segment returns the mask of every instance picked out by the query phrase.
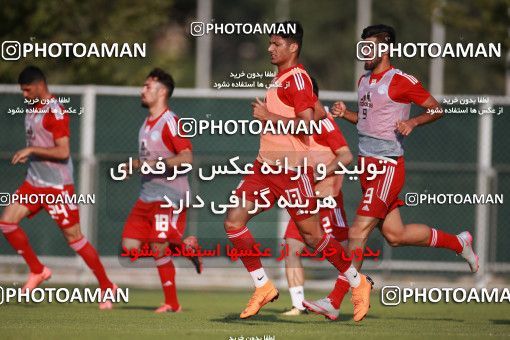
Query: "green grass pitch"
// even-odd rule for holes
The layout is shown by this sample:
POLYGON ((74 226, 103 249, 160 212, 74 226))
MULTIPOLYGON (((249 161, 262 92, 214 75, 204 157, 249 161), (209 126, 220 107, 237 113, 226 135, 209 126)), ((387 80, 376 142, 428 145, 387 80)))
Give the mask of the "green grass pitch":
MULTIPOLYGON (((452 338, 469 338, 482 339, 490 336, 495 338, 510 337, 510 303, 474 304, 418 304, 408 303, 395 307, 385 307, 379 302, 380 295, 378 291, 373 292, 371 311, 365 320, 360 323, 352 322, 352 307, 349 300, 344 300, 340 321, 331 322, 318 315, 306 315, 295 317, 280 316, 280 312, 290 305, 290 298, 286 292, 281 292, 280 299, 265 306, 258 315, 246 320, 239 319, 238 315, 248 300, 251 291, 179 291, 179 296, 184 312, 179 314, 169 313, 158 315, 152 311, 162 302, 162 292, 157 290, 130 289, 129 303, 118 305, 112 311, 99 311, 96 304, 60 304, 56 303, 0 305, 0 339, 204 339, 257 338, 264 339, 264 335, 280 339, 378 339, 396 339, 423 338, 429 339, 452 338)), ((308 298, 314 299, 324 296, 319 292, 306 292, 308 298)))

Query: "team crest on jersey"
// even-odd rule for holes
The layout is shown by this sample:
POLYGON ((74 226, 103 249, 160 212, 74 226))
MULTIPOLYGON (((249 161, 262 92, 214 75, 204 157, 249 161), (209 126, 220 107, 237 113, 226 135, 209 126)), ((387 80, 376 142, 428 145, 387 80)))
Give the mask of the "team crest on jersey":
POLYGON ((386 94, 388 91, 388 85, 386 84, 382 84, 384 85, 379 86, 377 91, 378 91, 379 94, 386 94))
POLYGON ((153 131, 150 135, 150 137, 152 141, 156 141, 160 139, 160 133, 157 131, 153 131))
POLYGON ((361 99, 359 102, 359 106, 361 107, 365 107, 372 108, 373 106, 372 102, 371 101, 371 93, 369 90, 361 99))

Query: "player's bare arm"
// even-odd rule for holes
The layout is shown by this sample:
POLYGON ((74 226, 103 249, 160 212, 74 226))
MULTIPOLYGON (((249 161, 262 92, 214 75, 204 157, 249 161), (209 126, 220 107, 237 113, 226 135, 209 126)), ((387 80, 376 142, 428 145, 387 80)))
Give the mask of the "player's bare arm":
MULTIPOLYGON (((140 160, 140 159, 133 157, 132 160, 132 164, 133 170, 137 171, 141 168, 143 161, 140 160)), ((125 163, 126 165, 127 167, 127 163, 125 163)))
POLYGON ((337 101, 339 102, 335 102, 332 108, 331 113, 333 117, 339 117, 344 119, 354 124, 357 124, 358 120, 358 113, 353 111, 348 110, 344 102, 342 101, 337 101))
MULTIPOLYGON (((181 151, 175 156, 163 159, 163 161, 167 167, 172 167, 176 166, 179 167, 183 164, 192 164, 193 158, 192 150, 187 148, 181 151)), ((158 160, 143 161, 139 159, 133 159, 132 164, 133 170, 139 170, 144 163, 148 164, 151 167, 155 166, 158 160)), ((127 167, 127 163, 123 163, 126 165, 127 167)))
POLYGON ((51 160, 65 160, 69 158, 70 152, 69 141, 69 137, 65 136, 55 140, 55 146, 47 148, 45 147, 37 147, 31 146, 20 150, 15 153, 11 161, 12 165, 19 163, 25 163, 31 155, 36 156, 40 158, 51 160))
POLYGON ((188 148, 181 151, 176 155, 172 157, 167 158, 164 160, 165 162, 168 167, 172 167, 176 166, 178 167, 185 163, 190 164, 193 162, 193 157, 192 150, 188 148))
POLYGON ((336 150, 335 151, 336 157, 330 163, 326 165, 326 174, 327 176, 332 174, 341 167, 337 164, 341 163, 346 167, 350 165, 353 159, 353 156, 348 146, 343 146, 336 150))
POLYGON ((318 121, 327 117, 327 113, 323 105, 320 101, 321 100, 317 100, 314 107, 314 115, 313 119, 316 121, 318 121))
POLYGON ((404 121, 397 121, 396 128, 398 132, 405 136, 407 136, 412 132, 415 127, 422 125, 428 124, 437 120, 441 118, 444 114, 442 108, 436 99, 431 95, 424 103, 419 105, 427 110, 421 114, 417 116, 404 121))

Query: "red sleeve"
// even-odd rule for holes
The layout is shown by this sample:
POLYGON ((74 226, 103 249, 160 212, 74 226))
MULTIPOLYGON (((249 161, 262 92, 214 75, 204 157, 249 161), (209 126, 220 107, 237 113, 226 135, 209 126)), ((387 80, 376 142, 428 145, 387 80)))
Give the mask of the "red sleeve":
POLYGON ((167 122, 163 128, 162 135, 162 139, 167 148, 174 153, 177 154, 186 149, 192 150, 192 146, 191 142, 189 138, 185 138, 178 135, 177 130, 178 119, 175 116, 173 121, 167 122))
POLYGON ((50 109, 50 111, 45 114, 43 120, 43 127, 52 134, 54 140, 63 137, 70 137, 70 129, 69 127, 70 121, 68 112, 64 112, 62 107, 56 107, 50 109))
POLYGON ((313 86, 309 78, 301 73, 297 73, 290 76, 282 83, 283 87, 278 88, 278 94, 283 101, 293 107, 296 114, 301 112, 309 108, 313 109, 317 100, 317 98, 313 91, 313 86), (288 81, 289 86, 285 88, 288 81))
POLYGON ((318 137, 314 137, 320 144, 329 146, 332 152, 334 152, 340 148, 348 145, 343 134, 333 118, 329 117, 328 118, 321 120, 322 125, 322 129, 321 133, 318 137))
POLYGON ((414 103, 418 105, 422 104, 430 97, 430 93, 423 87, 420 81, 413 76, 403 73, 401 74, 395 74, 390 84, 388 92, 390 98, 396 102, 405 103, 414 103))

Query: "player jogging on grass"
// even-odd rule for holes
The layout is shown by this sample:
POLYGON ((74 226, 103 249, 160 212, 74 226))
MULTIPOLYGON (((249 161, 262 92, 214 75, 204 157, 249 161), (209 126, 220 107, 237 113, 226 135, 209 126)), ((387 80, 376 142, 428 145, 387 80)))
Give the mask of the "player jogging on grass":
MULTIPOLYGON (((29 278, 22 288, 32 290, 51 277, 52 271, 41 263, 31 246, 27 236, 19 225, 20 221, 26 217, 31 218, 43 209, 47 211, 59 227, 70 247, 80 255, 96 277, 103 295, 107 289, 117 290, 117 286, 110 281, 101 262, 97 252, 81 232, 78 207, 67 202, 56 204, 51 204, 43 198, 50 196, 54 198, 74 195, 73 170, 72 160, 70 156, 70 141, 69 114, 65 109, 49 91, 44 73, 38 67, 28 66, 19 75, 18 81, 25 99, 35 103, 29 107, 29 111, 25 117, 25 128, 27 147, 16 152, 12 159, 11 164, 28 163, 28 169, 26 179, 16 192, 20 200, 6 207, 0 218, 0 228, 10 245, 22 256, 29 267, 30 271, 29 278), (36 203, 24 201, 21 197, 27 197, 36 195, 40 198, 36 203)), ((100 309, 112 309, 112 301, 104 301, 99 304, 100 309)))
MULTIPOLYGON (((343 176, 334 174, 340 161, 346 167, 352 162, 352 155, 343 135, 335 121, 330 115, 326 113, 327 117, 321 120, 322 131, 313 135, 311 141, 310 154, 315 164, 325 164, 327 177, 315 184, 315 189, 319 197, 334 197, 336 202, 336 208, 321 208, 319 212, 320 216, 320 223, 325 233, 330 233, 337 241, 342 242, 348 240, 348 231, 347 220, 344 208, 342 191, 341 191, 343 176)), ((290 219, 284 236, 288 249, 288 254, 285 258, 285 270, 292 303, 292 308, 282 314, 288 316, 294 316, 307 313, 307 309, 303 305, 305 276, 300 254, 306 245, 300 234, 294 221, 290 219)), ((341 285, 341 299, 349 291, 350 285, 346 278, 341 274, 338 281, 341 285)), ((314 92, 318 98, 319 89, 315 79, 311 78, 314 92)), ((316 101, 315 113, 324 109, 321 103, 316 101)), ((329 319, 336 319, 338 314, 329 314, 329 319)))
MULTIPOLYGON (((472 272, 478 271, 478 257, 472 250, 472 235, 467 231, 454 235, 423 224, 403 224, 398 207, 404 204, 398 197, 403 186, 405 177, 403 140, 418 126, 430 123, 442 117, 442 109, 437 101, 422 85, 415 77, 396 69, 391 64, 388 52, 379 56, 372 50, 374 58, 365 62, 365 68, 368 72, 361 77, 358 83, 358 112, 349 111, 343 102, 334 103, 332 114, 357 125, 359 140, 359 167, 363 161, 366 169, 371 163, 379 170, 386 165, 386 171, 369 181, 367 171, 362 174, 360 180, 362 191, 362 199, 358 207, 355 219, 349 230, 349 250, 363 249, 371 232, 377 227, 391 246, 411 246, 432 247, 449 249, 465 258, 472 272), (428 110, 410 119, 411 102, 428 110)), ((375 25, 364 28, 361 38, 376 45, 376 50, 378 44, 390 44, 395 42, 395 32, 392 27, 384 25, 375 25)), ((327 297, 309 304, 316 306, 312 311, 323 314, 335 311, 334 302, 327 297)), ((362 260, 353 261, 357 269, 361 268, 362 260)))
MULTIPOLYGON (((235 192, 238 197, 246 197, 247 201, 245 205, 229 209, 224 225, 228 237, 236 249, 249 251, 255 246, 255 240, 246 225, 255 214, 248 213, 256 207, 254 203, 263 193, 272 205, 283 196, 289 201, 308 203, 304 209, 290 207, 286 208, 307 245, 319 253, 326 249, 334 249, 327 258, 348 280, 352 289, 355 322, 362 320, 369 310, 369 300, 372 284, 366 276, 361 274, 352 266, 350 261, 343 260, 341 254, 344 248, 320 227, 318 214, 307 214, 304 210, 310 211, 316 208, 316 198, 313 191, 313 170, 311 169, 297 177, 295 171, 303 168, 304 160, 308 155, 310 148, 309 135, 299 134, 261 134, 259 153, 253 164, 254 174, 245 176, 235 192), (287 174, 262 174, 262 166, 274 168, 287 163, 290 168, 287 174)), ((278 74, 273 80, 273 86, 267 91, 265 103, 258 100, 252 104, 254 118, 264 122, 269 121, 274 122, 281 121, 285 123, 304 121, 307 123, 314 119, 314 109, 317 99, 313 92, 312 85, 307 72, 297 60, 302 46, 303 29, 298 22, 289 22, 295 26, 295 33, 291 32, 270 35, 269 51, 272 64, 278 66, 278 74)), ((273 283, 268 279, 259 257, 249 256, 240 256, 241 260, 253 279, 255 286, 255 291, 239 317, 247 318, 257 314, 262 306, 278 298, 279 293, 273 283)), ((287 27, 288 21, 282 24, 287 27)))
MULTIPOLYGON (((187 176, 181 175, 172 180, 167 179, 174 167, 180 167, 183 163, 192 164, 192 145, 189 139, 178 136, 178 117, 168 106, 168 101, 174 91, 174 82, 172 76, 157 67, 149 73, 144 84, 141 95, 142 106, 149 110, 149 115, 140 128, 138 141, 139 147, 139 157, 133 161, 133 168, 137 170, 145 164, 153 168, 159 157, 165 163, 166 172, 162 174, 141 174, 142 185, 140 194, 125 223, 122 239, 123 248, 128 251, 139 250, 143 244, 149 244, 153 252, 165 299, 164 304, 155 310, 156 313, 171 312, 181 312, 181 307, 178 301, 175 279, 175 267, 171 256, 166 252, 167 248, 171 249, 182 245, 196 249, 198 245, 196 238, 192 235, 182 241, 186 225, 186 209, 177 214, 175 207, 164 207, 167 203, 165 197, 175 203, 184 198, 189 188, 187 176)), ((201 259, 197 257, 190 257, 198 273, 202 271, 201 259)))

